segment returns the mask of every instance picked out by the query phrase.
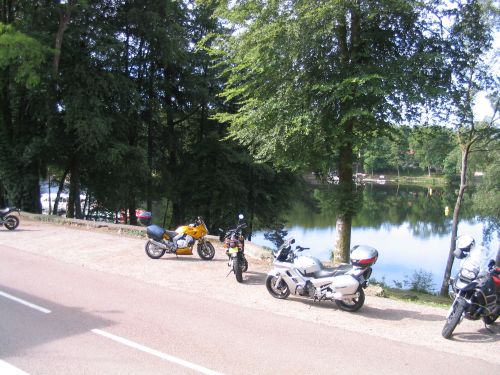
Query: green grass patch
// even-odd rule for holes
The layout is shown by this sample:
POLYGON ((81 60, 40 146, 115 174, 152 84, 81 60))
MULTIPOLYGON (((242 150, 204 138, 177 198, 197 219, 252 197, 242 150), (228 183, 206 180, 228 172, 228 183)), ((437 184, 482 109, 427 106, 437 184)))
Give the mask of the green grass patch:
POLYGON ((431 293, 387 287, 387 286, 374 283, 372 284, 376 285, 380 285, 384 290, 384 295, 388 298, 395 300, 427 305, 444 308, 448 308, 451 304, 452 300, 447 296, 445 297, 431 293))

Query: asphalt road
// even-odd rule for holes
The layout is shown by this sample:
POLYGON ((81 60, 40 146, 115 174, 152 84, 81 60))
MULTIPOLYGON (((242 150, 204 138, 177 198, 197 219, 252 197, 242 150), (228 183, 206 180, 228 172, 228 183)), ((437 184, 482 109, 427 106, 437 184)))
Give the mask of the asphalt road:
MULTIPOLYGON (((205 287, 213 282, 213 271, 225 275, 221 262, 205 262, 187 261, 182 263, 184 273, 190 272, 190 277, 181 278, 178 273, 168 273, 167 262, 154 261, 142 255, 129 261, 165 268, 164 278, 169 280, 167 286, 146 281, 148 272, 141 278, 121 272, 108 272, 100 267, 89 267, 89 259, 81 242, 76 241, 79 235, 109 243, 115 236, 117 243, 123 240, 116 236, 84 232, 65 227, 43 226, 36 224, 14 234, 2 230, 0 245, 0 373, 57 374, 216 374, 302 374, 363 373, 388 374, 469 373, 494 374, 499 372, 498 354, 498 333, 492 335, 497 338, 470 347, 477 351, 477 345, 484 345, 484 359, 465 356, 469 342, 454 342, 462 347, 461 353, 452 353, 428 346, 402 341, 332 325, 319 319, 326 309, 308 319, 271 308, 283 302, 270 298, 262 285, 252 285, 270 305, 245 304, 234 298, 219 298, 226 288, 230 297, 236 288, 242 298, 244 292, 233 279, 224 279, 228 287, 215 283, 211 290, 205 287), (59 240, 60 258, 34 249, 44 247, 44 236, 36 236, 36 231, 61 231, 75 238, 75 244, 59 240), (64 251, 73 252, 71 259, 86 259, 85 263, 69 262, 64 251), (30 237, 39 244, 33 248, 26 244, 30 237), (18 240, 6 245, 8 236, 18 240), (201 266, 206 272, 197 272, 201 266)), ((340 317, 357 315, 336 311, 340 317)), ((94 255, 93 262, 98 262, 98 252, 93 248, 94 255)), ((45 244, 53 250, 55 245, 48 240, 45 244)), ((300 302, 291 300, 291 310, 300 302)), ((156 269, 150 276, 158 278, 156 269)))

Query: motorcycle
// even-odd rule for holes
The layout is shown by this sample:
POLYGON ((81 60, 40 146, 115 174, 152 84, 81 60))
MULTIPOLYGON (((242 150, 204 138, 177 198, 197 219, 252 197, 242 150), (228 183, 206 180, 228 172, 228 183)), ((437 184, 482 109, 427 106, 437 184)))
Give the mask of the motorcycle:
POLYGON ((20 210, 14 207, 11 208, 7 207, 7 208, 0 210, 0 225, 4 225, 8 230, 13 230, 17 228, 19 224, 20 221, 18 217, 12 214, 12 213, 17 212, 19 216, 20 214, 20 210))
POLYGON ((178 255, 192 255, 195 242, 197 242, 197 252, 201 259, 206 260, 211 260, 215 254, 215 247, 205 238, 208 233, 207 227, 202 217, 198 217, 194 223, 178 227, 175 231, 168 230, 156 225, 149 225, 146 230, 148 240, 145 246, 146 254, 153 259, 159 259, 166 253, 170 253, 178 255))
POLYGON ((241 213, 239 216, 239 221, 237 227, 233 229, 229 229, 225 232, 221 229, 218 230, 221 232, 220 241, 223 242, 223 247, 227 249, 226 253, 229 259, 228 263, 228 267, 230 267, 230 271, 228 275, 232 272, 234 272, 237 281, 242 283, 243 279, 242 274, 248 270, 248 262, 246 259, 244 252, 244 237, 241 231, 246 227, 246 223, 240 223, 245 218, 241 213))
POLYGON ((332 268, 325 268, 319 260, 313 257, 300 255, 302 251, 310 249, 297 245, 293 251, 292 246, 296 241, 292 238, 285 241, 277 250, 273 251, 273 268, 268 274, 266 281, 267 290, 274 298, 285 299, 292 293, 311 298, 315 301, 331 300, 335 302, 339 308, 345 311, 354 312, 358 310, 363 306, 365 299, 364 288, 368 287, 368 281, 372 272, 372 267, 378 259, 378 251, 373 247, 361 245, 354 246, 351 251, 351 264, 339 265, 332 268))
POLYGON ((500 267, 495 267, 494 255, 487 249, 480 247, 473 247, 468 255, 462 262, 457 277, 451 280, 449 293, 453 302, 447 314, 445 324, 442 330, 442 336, 447 339, 451 338, 453 332, 459 323, 465 318, 471 320, 477 320, 482 319, 486 325, 491 325, 496 321, 500 313, 500 267))

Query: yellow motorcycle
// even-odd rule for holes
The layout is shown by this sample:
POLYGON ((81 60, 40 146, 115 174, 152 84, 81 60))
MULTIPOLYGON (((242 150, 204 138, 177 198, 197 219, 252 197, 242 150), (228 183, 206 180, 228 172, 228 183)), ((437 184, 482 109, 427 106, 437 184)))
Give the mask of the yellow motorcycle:
POLYGON ((206 260, 211 260, 215 254, 215 247, 205 238, 208 233, 207 227, 201 217, 198 217, 194 223, 178 227, 174 232, 163 228, 157 225, 149 225, 146 230, 148 239, 145 246, 146 254, 153 259, 159 259, 166 253, 170 253, 178 255, 193 255, 193 248, 196 241, 197 243, 197 252, 201 259, 206 260))

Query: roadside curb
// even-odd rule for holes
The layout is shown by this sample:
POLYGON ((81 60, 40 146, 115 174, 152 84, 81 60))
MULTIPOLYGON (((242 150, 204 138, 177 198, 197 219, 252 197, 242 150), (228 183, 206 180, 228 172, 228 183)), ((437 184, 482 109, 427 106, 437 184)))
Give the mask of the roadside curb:
MULTIPOLYGON (((52 215, 37 214, 21 211, 20 214, 22 218, 31 221, 36 221, 60 225, 79 227, 83 229, 92 230, 104 230, 110 233, 120 235, 127 235, 146 239, 146 227, 142 226, 134 226, 123 224, 118 224, 106 222, 92 221, 80 219, 66 218, 60 216, 52 215)), ((245 254, 253 258, 261 260, 268 260, 272 257, 270 251, 249 241, 245 241, 245 254)), ((214 235, 207 235, 207 238, 214 242, 220 248, 219 237, 214 235)))

